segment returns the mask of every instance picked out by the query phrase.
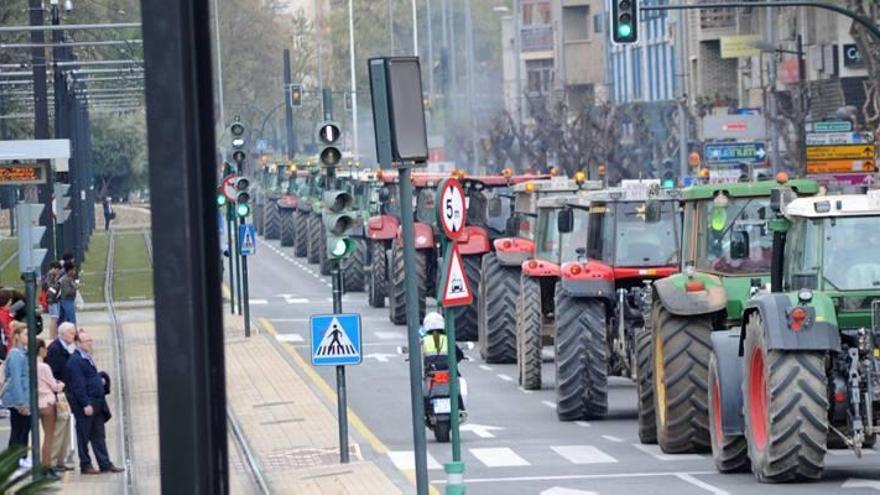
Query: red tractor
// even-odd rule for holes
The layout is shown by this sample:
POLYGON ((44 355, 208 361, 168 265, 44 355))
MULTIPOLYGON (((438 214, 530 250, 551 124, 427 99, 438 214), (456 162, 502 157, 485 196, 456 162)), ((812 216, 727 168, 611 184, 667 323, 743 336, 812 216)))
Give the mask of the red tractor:
POLYGON ((551 219, 549 210, 542 219, 539 214, 538 202, 547 198, 572 195, 581 189, 588 190, 601 188, 602 184, 597 181, 585 181, 584 174, 577 174, 575 180, 559 177, 548 179, 533 180, 513 186, 513 210, 506 220, 506 236, 493 239, 493 251, 483 256, 480 271, 479 290, 477 294, 477 319, 479 347, 483 359, 491 363, 512 363, 517 361, 516 332, 516 318, 520 289, 520 277, 524 261, 531 260, 536 262, 525 265, 529 274, 538 269, 536 256, 536 226, 541 228, 551 219))
POLYGON ((389 274, 388 267, 388 253, 394 240, 397 235, 400 224, 400 211, 398 201, 399 196, 398 187, 398 173, 380 170, 376 172, 376 181, 371 187, 371 207, 370 216, 366 224, 365 234, 367 245, 366 290, 368 294, 368 302, 370 306, 377 308, 384 307, 388 289, 389 274))
POLYGON ((650 306, 648 284, 678 272, 681 226, 678 189, 660 189, 659 181, 624 181, 621 188, 591 193, 567 204, 559 213, 557 223, 560 233, 577 233, 576 258, 563 262, 555 296, 555 349, 557 416, 562 421, 604 418, 608 413, 607 376, 620 376, 636 380, 643 379, 645 366, 650 366, 650 333, 644 330, 650 306))

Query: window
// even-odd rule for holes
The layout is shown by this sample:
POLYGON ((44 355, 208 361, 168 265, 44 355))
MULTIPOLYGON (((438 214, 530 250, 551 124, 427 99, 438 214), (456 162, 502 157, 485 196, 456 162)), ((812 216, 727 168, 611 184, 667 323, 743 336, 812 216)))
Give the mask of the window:
POLYGON ((734 274, 768 273, 770 268, 772 245, 772 233, 766 225, 770 216, 769 207, 769 198, 738 198, 725 201, 706 201, 701 204, 700 217, 703 225, 698 226, 698 253, 697 268, 714 272, 734 274))
POLYGON ((531 94, 543 95, 549 93, 553 86, 554 76, 553 59, 546 59, 544 60, 531 60, 526 62, 527 82, 527 91, 531 94))
POLYGON ((546 26, 552 24, 552 10, 550 2, 542 1, 526 1, 521 4, 522 14, 522 26, 546 26))
POLYGON ((538 233, 536 251, 536 257, 545 260, 556 260, 558 255, 559 243, 559 239, 560 235, 557 226, 557 218, 556 211, 549 208, 542 208, 539 212, 539 218, 538 222, 540 230, 538 233))
POLYGON ((572 7, 563 7, 564 33, 565 41, 581 41, 590 39, 590 11, 589 6, 576 6, 572 7))
POLYGON ((598 34, 604 32, 604 18, 603 14, 595 14, 593 17, 593 28, 594 32, 598 34))

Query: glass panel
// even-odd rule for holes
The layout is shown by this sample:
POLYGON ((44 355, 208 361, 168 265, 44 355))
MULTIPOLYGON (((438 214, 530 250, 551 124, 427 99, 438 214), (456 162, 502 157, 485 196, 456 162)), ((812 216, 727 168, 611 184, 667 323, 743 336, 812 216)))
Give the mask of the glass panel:
POLYGON ((546 208, 542 208, 539 212, 539 217, 538 221, 539 229, 536 250, 538 258, 546 260, 556 260, 559 247, 559 234, 556 223, 556 210, 546 208))
POLYGON ((577 209, 573 209, 574 217, 573 229, 571 233, 562 235, 562 245, 560 259, 561 262, 577 260, 577 256, 576 249, 586 249, 588 231, 587 227, 588 223, 589 214, 587 210, 577 209))
POLYGON ((831 289, 840 290, 876 290, 880 285, 880 259, 877 255, 875 249, 880 243, 880 217, 838 217, 824 220, 823 243, 824 279, 831 289))
POLYGON ((647 204, 640 202, 624 202, 617 205, 615 260, 615 266, 665 266, 678 264, 679 227, 675 204, 669 201, 659 202, 660 214, 660 221, 648 222, 646 216, 647 204))
POLYGON ((772 253, 772 233, 766 225, 770 217, 769 198, 742 198, 729 200, 727 206, 719 206, 711 201, 703 202, 700 206, 702 225, 696 226, 699 230, 697 268, 709 271, 734 274, 763 273, 769 272, 772 253), (748 251, 745 257, 736 258, 731 254, 732 236, 735 230, 739 237, 748 241, 748 251))

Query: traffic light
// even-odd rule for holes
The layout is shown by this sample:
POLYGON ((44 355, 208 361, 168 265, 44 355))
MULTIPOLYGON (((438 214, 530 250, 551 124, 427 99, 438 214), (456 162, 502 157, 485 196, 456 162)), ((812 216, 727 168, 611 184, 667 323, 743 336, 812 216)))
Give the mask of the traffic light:
POLYGON ((638 39, 639 11, 638 0, 612 0, 612 39, 614 43, 623 44, 629 44, 636 43, 638 39))
POLYGON ((298 107, 302 106, 303 93, 302 84, 292 84, 290 87, 290 103, 292 107, 298 107))
POLYGON ((661 183, 663 188, 671 188, 675 187, 676 180, 675 178, 676 176, 673 162, 667 159, 662 162, 661 169, 661 183))
POLYGON ((318 138, 321 144, 321 149, 319 155, 319 159, 322 165, 326 167, 334 167, 338 165, 342 158, 342 154, 337 144, 341 135, 339 124, 335 122, 325 121, 318 126, 318 138))
POLYGON ((245 135, 246 131, 245 126, 240 122, 234 122, 230 127, 230 133, 232 136, 232 149, 233 147, 232 157, 238 171, 243 170, 244 164, 247 156, 244 147, 246 143, 245 135))
POLYGON ((355 216, 351 210, 354 200, 353 196, 345 191, 335 190, 324 192, 323 202, 326 209, 322 218, 327 236, 326 248, 328 257, 332 259, 341 259, 355 251, 356 247, 354 240, 349 237, 355 222, 355 216))
POLYGON ((235 192, 235 209, 236 215, 243 218, 249 215, 251 210, 249 203, 250 199, 250 195, 249 191, 250 181, 247 177, 237 177, 233 183, 235 192))
POLYGON ((39 225, 40 216, 44 206, 40 204, 21 203, 16 206, 16 211, 18 226, 19 267, 21 273, 38 272, 47 253, 47 249, 39 247, 47 227, 39 225))
POLYGON ((53 200, 53 216, 57 224, 62 224, 67 221, 71 213, 69 206, 71 199, 68 193, 71 185, 58 182, 54 183, 53 200))
POLYGON ((222 207, 226 205, 228 201, 226 196, 223 191, 218 189, 217 193, 216 194, 216 202, 218 207, 222 207))

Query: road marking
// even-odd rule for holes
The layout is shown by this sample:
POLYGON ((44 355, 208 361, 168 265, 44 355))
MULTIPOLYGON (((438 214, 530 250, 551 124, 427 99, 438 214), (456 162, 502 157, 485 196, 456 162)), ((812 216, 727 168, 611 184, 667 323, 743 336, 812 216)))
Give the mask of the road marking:
MULTIPOLYGON (((850 455, 854 456, 855 454, 854 452, 848 449, 843 450, 828 450, 827 454, 834 456, 850 456, 850 455)), ((862 452, 863 455, 876 455, 878 451, 871 449, 863 449, 862 452)))
POLYGON ((249 299, 249 303, 252 305, 266 305, 269 303, 267 299, 249 299))
POLYGON ((486 365, 479 365, 479 368, 485 371, 492 371, 492 369, 490 366, 486 365))
POLYGON ((531 390, 527 390, 521 387, 518 387, 518 390, 524 394, 528 395, 532 394, 532 392, 531 390))
POLYGON ((551 449, 570 462, 574 464, 588 464, 611 463, 618 463, 617 459, 603 452, 594 446, 588 445, 570 445, 566 446, 552 446, 551 449))
MULTIPOLYGON (((659 472, 637 473, 592 474, 566 475, 532 476, 503 477, 487 478, 466 478, 467 484, 514 482, 545 481, 585 480, 639 478, 672 477, 684 474, 691 475, 718 475, 717 471, 699 471, 695 472, 659 472)), ((437 480, 431 482, 435 484, 446 484, 446 480, 437 480)))
POLYGON ((664 454, 658 445, 651 445, 635 444, 634 442, 633 446, 637 449, 661 461, 674 461, 697 460, 701 460, 705 458, 704 456, 697 454, 664 454))
POLYGON ((288 297, 284 297, 285 303, 290 304, 307 304, 311 301, 310 300, 309 298, 300 298, 288 297))
POLYGON ((499 431, 505 428, 501 427, 468 423, 460 426, 460 431, 464 432, 469 431, 473 432, 477 436, 481 438, 493 438, 496 436, 490 432, 493 431, 499 431))
POLYGON ((501 448, 473 448, 469 450, 477 459, 487 467, 504 467, 529 466, 530 463, 518 455, 510 448, 503 447, 501 448))
POLYGON ((403 339, 406 337, 404 333, 395 331, 377 331, 373 334, 378 338, 384 340, 392 340, 403 339))
POLYGON ((598 495, 598 492, 566 488, 557 486, 540 492, 540 495, 598 495))
POLYGON ((557 407, 555 403, 550 401, 545 400, 540 402, 547 407, 555 410, 557 407))
POLYGON ((702 481, 689 474, 683 473, 678 473, 676 477, 695 486, 702 488, 706 490, 715 495, 729 495, 729 492, 702 481))
MULTIPOLYGON (((415 459, 413 451, 389 451, 388 456, 397 469, 404 471, 410 471, 415 470, 415 459)), ((427 466, 429 470, 439 470, 443 468, 438 461, 429 453, 427 453, 427 466)))
POLYGON ((602 438, 612 442, 619 443, 623 442, 623 440, 617 437, 609 435, 602 435, 602 438))
POLYGON ((589 427, 592 425, 588 422, 584 421, 574 421, 574 424, 581 427, 589 427))
POLYGON ((376 361, 385 363, 389 362, 389 358, 394 357, 396 354, 376 353, 365 354, 363 358, 371 358, 376 360, 376 361))
POLYGON ((280 342, 287 342, 300 343, 305 341, 302 336, 298 334, 277 334, 276 339, 280 342))
POLYGON ((513 378, 508 375, 504 374, 497 374, 496 376, 500 379, 507 382, 512 382, 513 380, 513 378))

